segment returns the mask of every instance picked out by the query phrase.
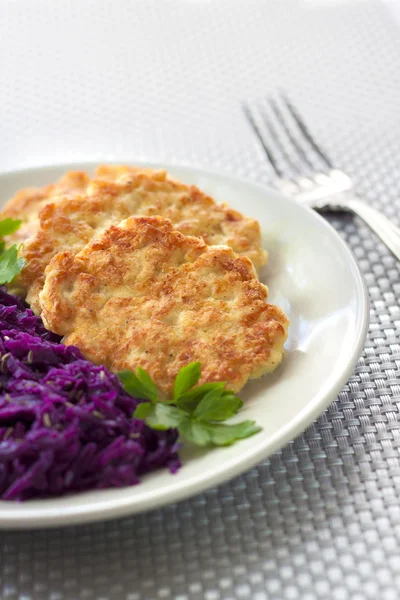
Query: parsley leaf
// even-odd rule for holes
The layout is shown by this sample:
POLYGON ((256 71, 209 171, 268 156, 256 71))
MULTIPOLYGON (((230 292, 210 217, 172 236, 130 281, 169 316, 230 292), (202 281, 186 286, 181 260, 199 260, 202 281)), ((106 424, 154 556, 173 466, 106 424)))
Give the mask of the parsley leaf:
POLYGON ((20 272, 23 267, 25 263, 24 258, 18 256, 18 249, 15 244, 6 250, 3 249, 2 253, 0 255, 0 284, 8 283, 12 281, 16 275, 20 272))
POLYGON ((152 387, 149 390, 149 387, 139 379, 139 377, 132 372, 133 371, 125 370, 117 374, 123 385, 125 391, 136 398, 145 400, 158 401, 158 394, 154 395, 152 387))
POLYGON ((5 219, 0 221, 0 237, 3 237, 11 234, 17 231, 23 222, 20 220, 15 220, 11 218, 7 218, 5 219))
POLYGON ((179 431, 183 438, 192 443, 198 446, 214 445, 215 446, 226 446, 231 445, 238 440, 246 438, 259 432, 262 429, 253 422, 249 420, 230 425, 226 424, 217 424, 186 419, 179 425, 179 431))
POLYGON ((248 420, 234 424, 219 424, 207 423, 203 425, 207 431, 213 444, 219 446, 224 446, 233 444, 235 441, 249 437, 261 431, 261 428, 253 421, 248 420))
POLYGON ((173 428, 179 428, 180 424, 186 417, 185 413, 179 409, 173 406, 159 402, 160 403, 145 403, 139 404, 135 410, 134 415, 135 418, 140 418, 144 419, 147 425, 153 429, 160 430, 165 430, 173 428))
POLYGON ((185 410, 190 413, 193 412, 204 395, 208 392, 215 389, 220 389, 222 390, 225 386, 225 382, 208 382, 195 387, 188 391, 182 394, 177 400, 177 405, 181 408, 185 410))
POLYGON ((0 221, 0 285, 11 282, 14 278, 21 270, 25 264, 25 260, 21 257, 18 257, 18 253, 21 248, 13 245, 6 249, 5 243, 2 238, 13 233, 18 230, 22 222, 23 221, 7 218, 0 221))
POLYGON ((145 389, 149 399, 155 402, 158 400, 158 390, 155 384, 149 374, 145 370, 140 367, 138 367, 136 371, 136 375, 138 380, 139 380, 143 387, 145 389))
POLYGON ((152 403, 148 402, 144 402, 139 404, 138 404, 134 412, 134 417, 141 420, 146 420, 147 417, 152 413, 154 406, 152 403))
POLYGON ((194 386, 198 381, 200 377, 201 373, 201 367, 199 362, 193 362, 180 369, 175 379, 174 386, 173 397, 174 402, 185 392, 194 386))
POLYGON ((232 392, 228 391, 224 392, 220 389, 215 389, 208 392, 201 400, 192 414, 201 420, 212 421, 224 421, 234 416, 243 405, 243 402, 232 392))
POLYGON ((188 441, 198 446, 205 446, 209 444, 211 440, 210 435, 207 430, 204 426, 204 424, 188 419, 185 419, 181 424, 179 428, 179 432, 182 437, 188 441))
POLYGON ((262 429, 252 421, 244 421, 239 423, 229 424, 221 423, 237 414, 243 403, 232 391, 225 389, 225 382, 210 382, 194 387, 200 378, 201 372, 200 363, 196 362, 183 367, 175 377, 173 399, 165 400, 160 400, 157 388, 149 374, 140 367, 136 369, 136 374, 130 371, 121 371, 118 375, 126 391, 134 397, 150 401, 138 404, 134 413, 134 417, 145 421, 148 426, 156 430, 178 429, 180 436, 184 439, 198 446, 225 446, 255 434, 262 429))

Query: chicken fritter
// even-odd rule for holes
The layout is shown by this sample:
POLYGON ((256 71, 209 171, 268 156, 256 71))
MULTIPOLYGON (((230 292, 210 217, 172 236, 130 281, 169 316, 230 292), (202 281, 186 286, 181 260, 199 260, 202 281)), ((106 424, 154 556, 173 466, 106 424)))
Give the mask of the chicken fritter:
POLYGON ((91 197, 83 196, 77 196, 73 198, 64 198, 55 203, 47 204, 40 213, 40 227, 36 234, 25 243, 22 252, 26 262, 16 281, 17 286, 26 293, 26 299, 34 313, 38 315, 41 313, 39 294, 43 287, 46 267, 54 256, 59 252, 66 250, 77 253, 92 239, 95 234, 108 228, 111 224, 116 224, 132 215, 130 204, 117 200, 113 194, 100 194, 91 197))
POLYGON ((87 189, 90 179, 87 173, 78 171, 66 173, 57 183, 40 188, 28 188, 22 189, 12 198, 7 202, 0 215, 0 218, 12 218, 21 220, 22 224, 18 231, 7 237, 8 243, 21 243, 35 234, 39 227, 39 212, 45 205, 67 195, 72 196, 79 193, 84 193, 87 189))
POLYGON ((87 194, 73 198, 69 197, 45 206, 40 213, 40 229, 24 244, 23 253, 26 263, 18 279, 18 286, 27 292, 27 300, 36 314, 40 314, 41 310, 38 295, 43 286, 45 268, 56 253, 65 250, 79 251, 95 234, 133 215, 160 216, 168 218, 178 230, 187 235, 201 236, 208 245, 227 244, 239 254, 247 255, 258 267, 265 262, 266 254, 260 245, 260 230, 258 222, 246 217, 224 205, 220 205, 197 189, 168 179, 165 173, 156 171, 150 176, 144 173, 132 173, 128 181, 120 182, 94 180, 88 185, 87 194))
POLYGON ((170 177, 166 170, 157 170, 121 165, 100 165, 96 171, 96 179, 136 186, 135 179, 142 182, 137 192, 147 196, 139 203, 148 207, 144 210, 139 210, 137 214, 158 215, 170 219, 176 228, 186 235, 202 237, 208 245, 224 244, 229 246, 240 255, 245 255, 250 258, 257 269, 264 265, 267 261, 267 253, 261 248, 261 234, 258 222, 232 209, 226 204, 217 204, 214 199, 207 195, 195 186, 189 186, 170 177))
POLYGON ((170 395, 174 379, 180 368, 192 361, 200 361, 202 368, 201 382, 225 380, 227 388, 238 392, 248 380, 274 370, 280 362, 287 334, 288 320, 282 310, 266 302, 268 289, 258 281, 252 262, 246 257, 238 257, 231 248, 220 246, 207 246, 202 239, 186 236, 175 230, 169 221, 158 217, 130 217, 118 226, 113 226, 95 237, 78 254, 68 251, 57 254, 47 267, 45 284, 40 296, 43 320, 48 328, 64 337, 64 343, 77 345, 87 358, 97 364, 103 364, 113 371, 141 367, 147 370, 164 393, 170 395))

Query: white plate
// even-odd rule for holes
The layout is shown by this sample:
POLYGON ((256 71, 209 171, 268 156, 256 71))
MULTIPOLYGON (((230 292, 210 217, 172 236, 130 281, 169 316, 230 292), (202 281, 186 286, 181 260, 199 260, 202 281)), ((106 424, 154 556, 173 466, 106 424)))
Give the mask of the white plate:
MULTIPOLYGON (((304 430, 332 401, 349 378, 364 346, 368 323, 368 299, 364 283, 354 258, 337 233, 318 215, 271 190, 256 184, 195 168, 163 165, 171 174, 187 183, 195 184, 219 201, 226 201, 233 207, 259 220, 262 228, 263 242, 270 255, 269 265, 261 275, 261 280, 269 285, 271 301, 281 306, 289 315, 291 323, 286 355, 283 364, 273 375, 247 385, 242 395, 245 405, 240 418, 256 420, 263 428, 262 432, 231 447, 194 452, 190 456, 183 453, 184 465, 176 476, 162 470, 146 477, 141 484, 129 488, 89 492, 60 498, 22 503, 0 502, 0 528, 28 528, 80 523, 122 516, 148 510, 191 496, 237 475, 258 463, 304 430)), ((3 202, 21 187, 51 183, 69 168, 92 171, 93 164, 82 163, 27 170, 0 175, 0 201, 3 202)))

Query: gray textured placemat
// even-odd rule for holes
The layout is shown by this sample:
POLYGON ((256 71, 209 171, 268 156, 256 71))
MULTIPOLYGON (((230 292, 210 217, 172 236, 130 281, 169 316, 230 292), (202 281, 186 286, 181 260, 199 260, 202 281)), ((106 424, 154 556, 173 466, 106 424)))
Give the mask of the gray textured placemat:
MULTIPOLYGON (((266 182, 269 176, 263 157, 240 112, 239 99, 260 97, 279 86, 284 86, 336 161, 355 178, 364 197, 398 223, 400 203, 400 31, 379 2, 311 0, 156 0, 18 1, 0 0, 0 168, 122 155, 200 164, 266 182)), ((353 377, 330 408, 304 434, 259 467, 225 485, 177 505, 121 521, 45 532, 0 533, 0 596, 2 600, 232 600, 360 600, 369 599, 396 600, 400 595, 400 478, 399 449, 400 355, 399 264, 360 221, 339 215, 331 221, 353 249, 365 276, 371 296, 371 328, 366 348, 353 377)))

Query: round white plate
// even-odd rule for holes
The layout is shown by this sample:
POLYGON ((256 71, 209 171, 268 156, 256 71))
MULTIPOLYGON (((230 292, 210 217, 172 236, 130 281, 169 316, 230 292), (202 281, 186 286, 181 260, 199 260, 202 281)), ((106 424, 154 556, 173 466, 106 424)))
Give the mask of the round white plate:
MULTIPOLYGON (((177 178, 200 187, 219 201, 226 201, 233 207, 259 220, 262 228, 263 244, 270 254, 269 264, 261 274, 261 280, 270 287, 270 301, 281 306, 289 315, 291 323, 284 361, 274 374, 248 384, 241 395, 245 402, 240 419, 253 419, 264 428, 260 434, 229 447, 204 451, 182 452, 183 466, 176 476, 164 470, 146 476, 141 484, 129 488, 89 492, 59 498, 21 503, 0 502, 0 528, 29 528, 81 523, 122 516, 148 510, 191 496, 231 478, 252 467, 302 432, 332 401, 349 378, 364 346, 368 324, 368 299, 364 283, 354 258, 339 236, 320 216, 267 188, 245 181, 195 168, 161 165, 177 178)), ((51 183, 69 169, 93 170, 93 164, 80 164, 45 167, 0 175, 0 199, 2 203, 20 188, 51 183)), ((152 167, 161 166, 145 163, 152 167)))

